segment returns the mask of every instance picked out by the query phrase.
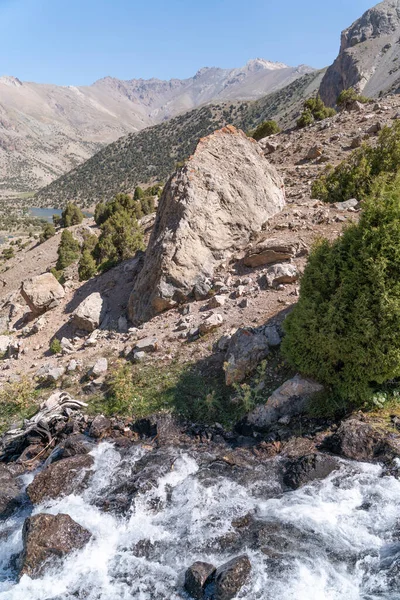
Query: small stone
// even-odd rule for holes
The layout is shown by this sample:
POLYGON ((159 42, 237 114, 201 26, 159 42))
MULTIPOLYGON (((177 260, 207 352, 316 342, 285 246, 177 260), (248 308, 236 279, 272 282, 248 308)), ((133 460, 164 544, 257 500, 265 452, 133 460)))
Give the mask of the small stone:
POLYGON ((111 426, 111 421, 102 415, 98 415, 93 420, 89 430, 89 436, 96 439, 100 439, 105 437, 110 434, 111 426))
POLYGON ((69 339, 65 337, 63 337, 60 342, 63 353, 67 353, 66 354, 73 352, 75 349, 73 345, 69 339))
POLYGON ((107 358, 104 357, 100 357, 96 362, 92 368, 89 373, 90 377, 97 378, 103 375, 107 372, 108 368, 108 363, 107 358))
POLYGON ((54 366, 50 364, 45 364, 36 372, 35 376, 39 379, 39 381, 45 384, 48 383, 54 383, 58 381, 63 376, 65 372, 65 368, 62 366, 54 366))
POLYGON ((145 360, 147 356, 146 352, 142 351, 135 351, 133 354, 133 360, 135 363, 139 363, 144 361, 145 360))
POLYGON ((224 321, 223 316, 215 312, 202 322, 199 326, 199 332, 202 336, 207 334, 213 331, 222 325, 224 321))
POLYGON ((73 359, 73 360, 70 361, 67 366, 67 372, 70 373, 77 371, 78 365, 77 361, 73 359))
POLYGON ((243 298, 238 304, 238 306, 242 309, 244 309, 248 307, 249 306, 249 302, 248 298, 243 298))
POLYGON ((144 352, 148 353, 150 352, 154 352, 158 350, 158 341, 156 337, 149 337, 138 341, 135 347, 135 352, 144 352))
POLYGON ((226 301, 226 297, 221 295, 215 295, 215 296, 211 298, 208 304, 208 308, 210 309, 214 309, 225 306, 226 301))

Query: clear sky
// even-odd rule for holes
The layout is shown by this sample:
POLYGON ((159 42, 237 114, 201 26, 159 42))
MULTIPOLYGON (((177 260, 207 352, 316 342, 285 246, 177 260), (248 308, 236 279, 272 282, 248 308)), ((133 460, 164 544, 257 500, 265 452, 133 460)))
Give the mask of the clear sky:
POLYGON ((348 26, 368 8, 374 5, 374 0, 337 0, 330 2, 323 0, 0 0, 0 74, 14 75, 22 80, 70 85, 87 85, 102 77, 109 75, 123 79, 157 77, 162 79, 190 77, 202 66, 240 67, 251 58, 259 57, 294 65, 303 63, 316 67, 326 66, 334 60, 339 48, 341 30, 348 26))

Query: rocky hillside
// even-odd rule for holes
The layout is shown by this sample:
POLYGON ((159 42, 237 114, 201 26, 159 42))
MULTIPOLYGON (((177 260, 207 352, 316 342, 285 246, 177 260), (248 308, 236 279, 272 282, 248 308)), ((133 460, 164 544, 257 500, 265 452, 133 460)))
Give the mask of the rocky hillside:
POLYGON ((131 192, 137 185, 153 181, 165 180, 174 170, 177 163, 189 157, 194 150, 200 138, 225 125, 232 124, 246 131, 254 127, 265 119, 276 118, 283 127, 291 126, 298 115, 304 100, 317 90, 323 75, 323 70, 303 76, 284 88, 257 101, 249 102, 223 103, 206 106, 179 116, 169 121, 122 138, 110 145, 83 164, 43 189, 36 196, 35 200, 39 205, 57 207, 73 199, 85 206, 89 206, 103 198, 107 199, 119 192, 131 192))
POLYGON ((313 69, 303 66, 293 68, 283 64, 257 59, 248 62, 244 67, 233 69, 203 68, 194 77, 184 80, 159 81, 155 79, 122 81, 109 77, 98 81, 89 87, 61 86, 23 82, 14 77, 0 77, 0 168, 2 175, 0 187, 0 194, 4 196, 14 192, 34 191, 86 160, 102 147, 128 133, 139 130, 206 103, 220 100, 257 99, 288 84, 313 69))
POLYGON ((354 87, 365 95, 371 97, 375 97, 389 93, 397 93, 400 89, 400 48, 399 44, 400 30, 400 0, 385 0, 376 6, 366 11, 363 16, 342 32, 339 56, 327 71, 320 88, 321 97, 329 106, 334 106, 338 96, 342 90, 354 87))

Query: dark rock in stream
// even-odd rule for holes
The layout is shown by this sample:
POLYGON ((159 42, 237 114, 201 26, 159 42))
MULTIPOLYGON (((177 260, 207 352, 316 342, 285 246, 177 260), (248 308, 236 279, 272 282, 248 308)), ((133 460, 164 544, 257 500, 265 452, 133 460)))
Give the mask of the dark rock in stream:
POLYGON ((20 502, 20 496, 21 492, 20 487, 16 479, 10 471, 4 464, 0 464, 0 519, 4 519, 11 515, 20 502))
POLYGON ((62 495, 67 495, 81 491, 85 486, 94 462, 92 456, 87 455, 79 455, 64 459, 51 464, 38 473, 33 481, 27 488, 28 495, 33 504, 38 504, 47 499, 55 499, 62 495))
POLYGON ((295 459, 288 459, 285 463, 283 477, 283 481, 286 486, 294 490, 299 488, 315 480, 324 479, 334 471, 340 467, 336 459, 328 455, 314 453, 309 455, 300 457, 295 459))
POLYGON ((195 563, 190 567, 187 570, 185 574, 185 589, 191 596, 197 600, 202 600, 204 595, 206 586, 210 581, 217 569, 212 564, 199 561, 195 563))
POLYGON ((91 538, 91 533, 73 520, 69 515, 61 514, 55 516, 48 514, 40 514, 35 516, 27 518, 24 524, 23 533, 23 539, 24 547, 20 561, 21 567, 20 572, 20 576, 27 575, 32 578, 36 578, 41 576, 45 568, 54 561, 75 550, 83 548, 91 538))
POLYGON ((215 574, 214 592, 212 596, 213 600, 230 600, 236 596, 239 591, 245 584, 251 572, 251 564, 247 555, 242 555, 242 556, 235 558, 218 568, 215 574))
POLYGON ((352 418, 342 422, 336 433, 325 440, 324 447, 333 453, 347 458, 359 461, 371 461, 375 459, 383 458, 387 445, 387 435, 373 427, 370 423, 352 418))

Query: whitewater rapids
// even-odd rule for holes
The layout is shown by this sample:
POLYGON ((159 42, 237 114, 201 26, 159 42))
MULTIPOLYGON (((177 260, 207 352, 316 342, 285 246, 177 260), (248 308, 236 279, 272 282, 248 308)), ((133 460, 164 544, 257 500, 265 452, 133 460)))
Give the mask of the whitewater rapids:
MULTIPOLYGON (((196 560, 211 562, 217 566, 240 554, 247 553, 252 565, 252 576, 237 598, 251 600, 400 600, 400 482, 393 477, 383 476, 381 466, 342 461, 340 469, 323 481, 310 484, 297 491, 281 493, 276 479, 278 470, 271 470, 270 480, 266 482, 255 475, 248 483, 217 475, 210 477, 189 452, 178 450, 172 470, 161 476, 151 489, 135 498, 127 514, 121 515, 102 511, 99 504, 118 479, 123 478, 127 460, 109 443, 102 443, 92 453, 95 460, 94 474, 82 495, 72 495, 34 507, 33 513, 66 513, 94 535, 84 549, 70 555, 35 581, 24 575, 19 582, 12 568, 14 556, 22 550, 22 525, 31 510, 28 506, 0 525, 0 600, 181 600, 189 598, 183 589, 184 572, 196 560), (231 521, 252 513, 259 524, 279 526, 285 538, 284 551, 274 555, 259 548, 249 547, 245 535, 240 551, 224 548, 220 541, 235 531, 231 521)), ((133 463, 150 451, 138 445, 131 450, 127 459, 133 463)), ((25 485, 33 478, 24 475, 25 485)))

